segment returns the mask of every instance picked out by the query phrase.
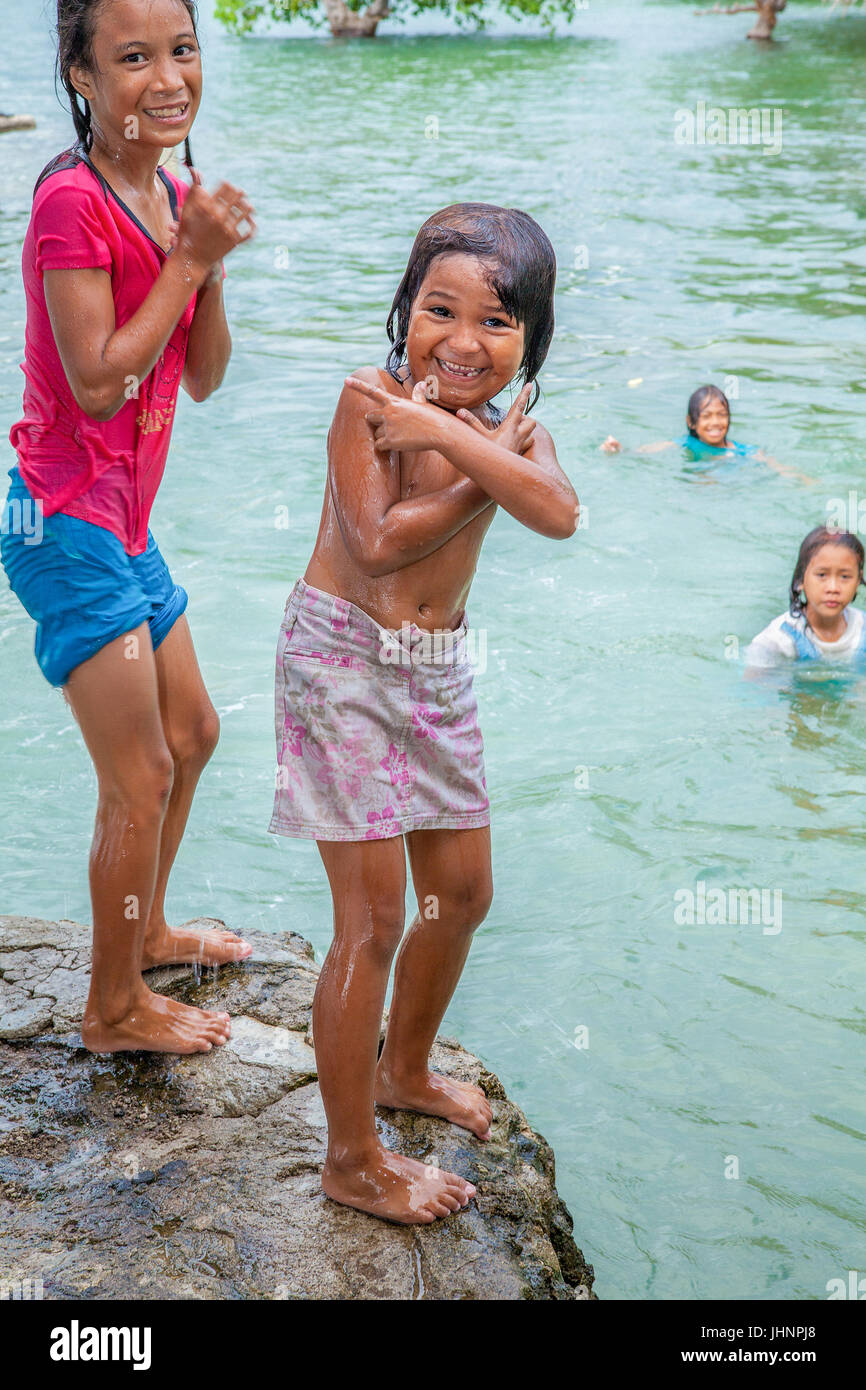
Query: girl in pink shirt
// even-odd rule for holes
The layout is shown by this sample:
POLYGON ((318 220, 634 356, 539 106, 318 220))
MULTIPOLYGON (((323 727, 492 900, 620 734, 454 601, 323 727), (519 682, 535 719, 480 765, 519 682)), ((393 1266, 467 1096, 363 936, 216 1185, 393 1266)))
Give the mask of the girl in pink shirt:
POLYGON ((201 102, 202 72, 193 0, 58 0, 59 65, 78 136, 76 145, 51 162, 38 179, 22 259, 27 305, 24 411, 9 433, 18 457, 0 526, 0 555, 12 588, 36 622, 36 657, 48 681, 64 690, 97 769, 99 798, 90 867, 94 935, 91 989, 81 1030, 90 1051, 206 1052, 229 1038, 228 1014, 195 1009, 149 990, 141 972, 162 963, 194 960, 214 965, 246 958, 252 949, 234 933, 168 927, 163 910, 167 881, 183 832, 197 781, 218 740, 218 719, 203 684, 184 611, 188 596, 173 581, 147 524, 164 469, 179 386, 202 402, 221 384, 231 350, 222 297, 223 256, 254 235, 253 209, 241 190, 225 182, 209 195, 193 169, 191 189, 158 166, 164 149, 186 140, 201 102))

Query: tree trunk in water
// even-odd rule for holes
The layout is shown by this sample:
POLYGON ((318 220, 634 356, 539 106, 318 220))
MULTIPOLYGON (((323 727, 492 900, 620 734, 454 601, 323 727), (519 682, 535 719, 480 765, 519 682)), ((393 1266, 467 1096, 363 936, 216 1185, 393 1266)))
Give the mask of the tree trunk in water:
POLYGON ((763 39, 770 40, 777 21, 777 14, 786 7, 787 0, 758 0, 757 6, 758 12, 758 19, 753 29, 746 36, 751 39, 763 39))
POLYGON ((379 20, 389 16, 388 0, 375 0, 362 12, 350 10, 343 0, 323 0, 323 4, 332 34, 336 36, 353 36, 374 37, 379 20))

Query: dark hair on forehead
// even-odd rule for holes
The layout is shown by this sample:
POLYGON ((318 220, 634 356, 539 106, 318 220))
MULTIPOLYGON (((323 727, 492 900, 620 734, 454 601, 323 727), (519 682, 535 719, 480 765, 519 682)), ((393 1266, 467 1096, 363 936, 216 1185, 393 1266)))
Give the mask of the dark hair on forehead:
POLYGON ((728 399, 721 389, 709 383, 699 388, 690 395, 687 410, 687 424, 688 432, 692 437, 697 437, 696 426, 701 412, 705 405, 713 401, 718 401, 724 406, 730 422, 730 407, 728 399))
POLYGON ((825 545, 838 545, 846 548, 854 555, 858 568, 858 587, 863 581, 864 559, 864 547, 858 536, 848 531, 841 531, 822 525, 815 528, 806 536, 801 545, 790 588, 790 612, 795 617, 805 611, 806 604, 800 599, 805 573, 814 555, 825 545))
MULTIPOLYGON (((556 263, 552 244, 538 223, 524 211, 483 203, 460 203, 444 208, 427 219, 416 236, 404 274, 394 298, 386 325, 391 348, 385 367, 393 377, 406 360, 406 346, 411 308, 434 259, 445 254, 463 254, 478 258, 489 266, 488 284, 507 313, 524 326, 524 353, 516 377, 523 382, 534 381, 547 355, 554 331, 554 294, 556 263)), ((540 393, 538 385, 527 409, 536 403, 540 393)))
MULTIPOLYGON (((75 66, 94 71, 96 67, 93 51, 93 40, 100 12, 111 4, 111 0, 57 0, 57 30, 58 48, 55 79, 59 76, 68 94, 78 142, 85 152, 91 150, 93 137, 90 104, 75 89, 70 76, 70 69, 75 66)), ((179 0, 185 7, 189 15, 193 30, 197 37, 197 0, 179 0)), ((192 164, 189 140, 186 140, 185 161, 188 167, 192 164)))

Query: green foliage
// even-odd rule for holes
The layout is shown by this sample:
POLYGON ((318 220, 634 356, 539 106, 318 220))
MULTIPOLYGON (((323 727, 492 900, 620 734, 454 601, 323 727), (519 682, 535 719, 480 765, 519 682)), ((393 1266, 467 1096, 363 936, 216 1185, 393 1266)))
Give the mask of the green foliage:
MULTIPOLYGON (((217 0, 214 14, 231 33, 242 34, 249 33, 260 19, 282 21, 300 18, 314 25, 326 23, 325 15, 317 0, 217 0)), ((393 18, 404 18, 408 15, 436 11, 449 15, 459 27, 484 28, 490 16, 484 13, 485 0, 388 0, 393 18)), ((499 0, 499 8, 514 18, 528 17, 537 18, 547 29, 552 28, 555 18, 572 19, 576 10, 587 8, 581 0, 499 0)), ((367 9, 369 0, 345 0, 348 10, 363 11, 367 9)))
POLYGON ((217 0, 213 14, 231 33, 242 34, 250 32, 261 17, 285 21, 301 17, 314 23, 324 19, 317 0, 217 0))

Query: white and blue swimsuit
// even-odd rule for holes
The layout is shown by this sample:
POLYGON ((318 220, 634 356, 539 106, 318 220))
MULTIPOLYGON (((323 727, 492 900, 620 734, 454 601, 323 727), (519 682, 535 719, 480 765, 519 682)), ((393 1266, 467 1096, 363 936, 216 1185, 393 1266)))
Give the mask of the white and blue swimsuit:
POLYGON ((850 606, 843 610, 847 628, 836 642, 827 642, 817 636, 802 613, 795 617, 789 612, 781 614, 756 636, 747 649, 745 656, 746 665, 754 667, 770 667, 785 659, 851 662, 866 655, 866 624, 863 611, 850 606))

